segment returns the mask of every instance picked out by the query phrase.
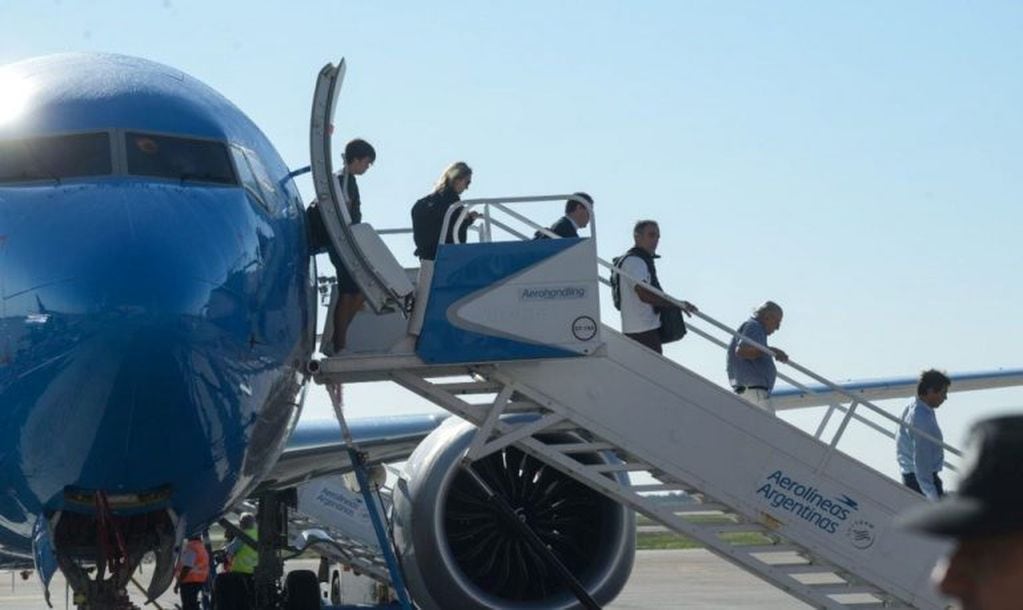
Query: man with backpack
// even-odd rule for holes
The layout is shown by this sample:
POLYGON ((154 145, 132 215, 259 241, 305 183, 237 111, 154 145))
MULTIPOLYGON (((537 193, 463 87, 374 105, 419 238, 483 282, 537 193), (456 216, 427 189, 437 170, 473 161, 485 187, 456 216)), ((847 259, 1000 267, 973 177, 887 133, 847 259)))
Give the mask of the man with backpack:
POLYGON ((689 315, 698 308, 683 300, 681 308, 646 288, 634 280, 639 280, 662 291, 655 267, 656 251, 660 236, 658 223, 652 220, 639 220, 634 227, 634 247, 613 262, 622 273, 612 275, 612 288, 616 307, 621 311, 622 331, 626 336, 661 354, 662 343, 680 338, 684 332, 684 323, 676 336, 662 336, 662 314, 678 310, 689 315))
MULTIPOLYGON (((365 298, 352 275, 332 246, 319 205, 314 201, 307 210, 311 252, 317 254, 326 251, 336 270, 338 300, 332 298, 329 310, 331 318, 327 321, 321 341, 321 353, 329 357, 345 349, 348 328, 365 302, 365 298)), ((364 175, 377 159, 374 147, 364 139, 356 138, 346 144, 344 155, 345 169, 337 178, 344 181, 338 185, 344 192, 351 224, 362 223, 361 200, 356 177, 364 175)))

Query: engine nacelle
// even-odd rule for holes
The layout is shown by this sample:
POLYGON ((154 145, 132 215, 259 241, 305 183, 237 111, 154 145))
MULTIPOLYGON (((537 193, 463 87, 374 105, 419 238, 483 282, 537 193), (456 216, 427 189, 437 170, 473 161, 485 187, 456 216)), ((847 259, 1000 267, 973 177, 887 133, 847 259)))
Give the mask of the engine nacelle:
MULTIPOLYGON (((459 465, 476 427, 452 417, 427 437, 413 453, 394 492, 395 536, 410 591, 420 607, 441 609, 466 608, 567 609, 581 607, 577 599, 548 566, 486 501, 483 494, 459 465)), ((478 460, 473 467, 492 489, 501 493, 600 605, 610 602, 623 588, 632 570, 635 553, 635 513, 516 448, 510 447, 478 460)), ((608 463, 615 459, 612 455, 595 453, 574 457, 587 464, 608 463)), ((544 439, 549 442, 579 442, 577 436, 561 433, 544 439)))

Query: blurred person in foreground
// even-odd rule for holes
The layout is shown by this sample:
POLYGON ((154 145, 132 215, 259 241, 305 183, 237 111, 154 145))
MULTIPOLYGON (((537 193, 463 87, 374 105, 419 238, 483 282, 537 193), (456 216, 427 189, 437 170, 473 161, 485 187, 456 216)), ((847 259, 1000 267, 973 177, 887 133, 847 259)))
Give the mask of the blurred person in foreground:
POLYGON ((937 502, 916 507, 899 517, 898 522, 904 527, 955 540, 955 550, 935 566, 932 577, 941 592, 958 600, 964 610, 1017 610, 1023 607, 1023 414, 983 420, 971 429, 963 462, 963 476, 957 492, 946 496, 937 502))

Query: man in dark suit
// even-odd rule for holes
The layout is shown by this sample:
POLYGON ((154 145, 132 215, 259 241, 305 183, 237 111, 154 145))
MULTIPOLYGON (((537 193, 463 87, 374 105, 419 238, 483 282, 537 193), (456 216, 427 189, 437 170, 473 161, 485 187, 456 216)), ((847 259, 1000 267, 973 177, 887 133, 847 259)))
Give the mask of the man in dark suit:
MULTIPOLYGON (((572 199, 567 200, 565 206, 565 214, 548 229, 560 238, 579 238, 578 229, 587 227, 590 219, 590 210, 578 199, 583 199, 592 207, 593 201, 591 196, 583 192, 577 192, 572 199)), ((543 239, 551 237, 538 230, 533 239, 543 239)))

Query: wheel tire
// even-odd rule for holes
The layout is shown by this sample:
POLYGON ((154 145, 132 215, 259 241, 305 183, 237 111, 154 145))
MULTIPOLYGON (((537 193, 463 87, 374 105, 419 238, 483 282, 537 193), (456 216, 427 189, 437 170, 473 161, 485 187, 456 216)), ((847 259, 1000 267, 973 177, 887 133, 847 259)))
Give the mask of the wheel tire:
POLYGON ((315 572, 310 570, 296 570, 288 574, 285 581, 285 610, 318 610, 321 606, 320 597, 319 580, 315 572))
POLYGON ((341 605, 341 577, 340 572, 334 570, 331 578, 330 599, 332 605, 341 605))
POLYGON ((213 597, 213 606, 215 610, 246 610, 247 591, 242 575, 233 573, 221 573, 216 575, 214 582, 213 597))

